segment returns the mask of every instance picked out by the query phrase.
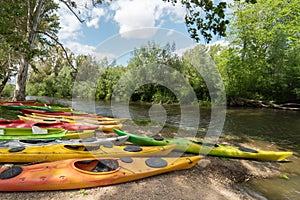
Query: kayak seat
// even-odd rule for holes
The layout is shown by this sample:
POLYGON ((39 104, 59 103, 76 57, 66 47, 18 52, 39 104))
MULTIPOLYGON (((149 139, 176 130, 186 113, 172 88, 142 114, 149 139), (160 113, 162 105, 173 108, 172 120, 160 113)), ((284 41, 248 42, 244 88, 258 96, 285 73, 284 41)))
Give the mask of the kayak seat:
POLYGON ((98 164, 90 171, 95 172, 107 172, 116 170, 119 166, 119 164, 117 160, 114 160, 108 159, 106 160, 98 160, 98 164))

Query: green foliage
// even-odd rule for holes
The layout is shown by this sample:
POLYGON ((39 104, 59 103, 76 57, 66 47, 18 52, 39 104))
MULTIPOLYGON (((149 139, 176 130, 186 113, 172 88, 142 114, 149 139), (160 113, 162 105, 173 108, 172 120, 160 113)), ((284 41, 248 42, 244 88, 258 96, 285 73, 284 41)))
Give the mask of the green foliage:
POLYGON ((295 101, 298 97, 297 92, 300 86, 300 58, 299 54, 300 47, 299 45, 300 37, 299 33, 300 29, 299 23, 300 7, 297 1, 268 0, 266 1, 259 1, 255 4, 251 5, 244 3, 237 3, 234 8, 235 10, 230 28, 232 41, 230 48, 222 52, 218 60, 218 65, 222 70, 226 69, 226 88, 228 96, 235 96, 258 99, 281 101, 295 101))
MULTIPOLYGON (((212 39, 214 35, 222 37, 226 36, 226 28, 230 21, 226 18, 225 13, 228 3, 225 1, 201 0, 202 1, 190 0, 180 0, 182 1, 174 0, 162 0, 164 1, 171 2, 174 4, 180 2, 186 7, 187 13, 185 17, 185 22, 191 37, 198 42, 202 40, 200 36, 203 36, 205 40, 209 43, 212 39)), ((246 0, 245 2, 254 4, 257 0, 246 0)), ((235 1, 241 1, 237 0, 235 1)))
POLYGON ((98 79, 101 78, 101 74, 103 70, 107 67, 107 60, 105 59, 100 62, 96 61, 95 59, 90 56, 87 56, 81 55, 76 57, 76 61, 77 71, 76 76, 74 81, 73 96, 74 97, 78 97, 90 99, 94 99, 97 95, 97 91, 98 79))
POLYGON ((63 54, 62 49, 51 48, 52 50, 52 56, 48 57, 42 58, 34 63, 36 67, 30 71, 30 75, 28 80, 27 93, 28 95, 39 96, 49 96, 56 97, 71 98, 72 94, 73 84, 75 79, 74 75, 75 71, 69 64, 67 60, 64 58, 63 54))
MULTIPOLYGON (((173 53, 175 49, 175 45, 168 44, 163 48, 152 42, 149 42, 148 44, 139 48, 134 50, 133 55, 129 62, 128 66, 124 67, 114 66, 116 67, 108 67, 100 76, 97 89, 96 96, 97 99, 109 99, 114 91, 117 90, 119 95, 125 97, 128 95, 128 91, 134 89, 128 98, 132 101, 139 101, 165 103, 187 102, 186 101, 194 98, 192 93, 195 93, 197 98, 203 100, 207 106, 208 105, 207 101, 210 101, 210 98, 207 87, 198 71, 191 64, 189 60, 191 57, 182 58, 173 53), (183 80, 185 80, 187 85, 191 86, 191 90, 188 90, 181 85, 184 84, 183 80), (170 88, 163 84, 161 80, 165 80, 171 84, 170 88), (179 83, 177 87, 171 88, 174 84, 176 84, 179 83), (118 83, 118 89, 114 87, 118 83), (182 81, 178 79, 182 77, 182 81), (117 82, 121 81, 122 83, 117 82)), ((203 45, 197 48, 204 48, 203 45)), ((191 53, 192 54, 197 51, 197 49, 191 53)))
POLYGON ((164 47, 161 47, 156 44, 150 41, 148 44, 139 48, 134 50, 133 55, 125 71, 130 71, 130 73, 122 77, 123 79, 124 84, 116 89, 120 90, 120 95, 127 94, 126 91, 134 89, 136 85, 140 86, 136 88, 131 97, 130 97, 132 101, 144 101, 149 102, 170 103, 174 102, 183 101, 190 95, 189 91, 182 89, 179 87, 172 88, 172 83, 180 83, 178 82, 183 81, 177 78, 184 78, 183 72, 184 66, 182 59, 172 52, 175 50, 175 45, 168 44, 164 47), (165 82, 171 83, 168 87, 165 82))
MULTIPOLYGON (((32 62, 36 66, 30 75, 28 92, 32 95, 46 95, 62 97, 69 97, 73 95, 78 97, 102 99, 109 100, 116 89, 115 85, 125 77, 127 86, 134 88, 138 79, 155 80, 157 74, 153 71, 144 72, 148 68, 137 69, 141 66, 156 66, 158 71, 162 71, 168 67, 174 70, 174 73, 168 74, 169 82, 176 82, 177 72, 189 83, 196 95, 201 105, 209 105, 212 97, 220 95, 222 84, 217 74, 221 74, 228 98, 233 97, 240 97, 280 101, 295 101, 300 98, 300 59, 299 16, 300 10, 298 2, 294 0, 288 1, 277 0, 236 2, 233 8, 234 12, 231 19, 226 19, 223 11, 228 6, 223 3, 213 4, 211 0, 199 1, 181 1, 188 9, 187 24, 192 37, 198 40, 202 33, 208 42, 213 34, 225 35, 225 29, 228 20, 232 22, 229 27, 229 34, 231 43, 229 47, 199 45, 188 51, 181 57, 174 54, 175 44, 169 44, 163 47, 151 42, 146 45, 134 50, 128 66, 109 66, 106 60, 100 62, 89 56, 81 55, 72 59, 76 64, 75 70, 66 62, 61 49, 54 51, 50 48, 44 48, 51 56, 41 58, 43 64, 32 62), (211 62, 216 62, 219 71, 213 71, 208 67, 211 62), (136 70, 135 77, 125 75, 132 70, 136 70), (204 15, 197 11, 202 8, 204 9, 204 15), (200 71, 196 69, 195 64, 199 67, 200 71), (246 2, 256 3, 250 5, 246 2), (202 16, 208 16, 201 20, 202 16)), ((173 91, 161 85, 157 83, 145 84, 135 90, 130 98, 134 101, 142 101, 168 103, 174 103, 180 101, 182 97, 192 95, 186 90, 176 89, 179 95, 175 96, 173 91)), ((6 61, 7 56, 0 52, 0 60, 6 61)), ((123 87, 123 93, 125 96, 127 87, 123 87)), ((165 74, 160 74, 161 80, 165 78, 165 74)), ((177 3, 171 0, 168 2, 177 3)))
POLYGON ((1 94, 2 97, 10 97, 10 99, 13 95, 13 92, 15 88, 15 85, 11 84, 6 84, 6 87, 5 85, 4 89, 1 94))
POLYGON ((108 100, 110 99, 114 89, 114 87, 122 76, 125 74, 128 69, 129 68, 116 66, 114 67, 108 67, 101 73, 99 78, 98 80, 96 92, 96 99, 108 100))
MULTIPOLYGON (((15 91, 14 95, 14 99, 19 100, 24 100, 25 96, 26 83, 29 65, 35 69, 33 61, 40 57, 48 56, 52 53, 47 50, 56 42, 59 28, 59 22, 58 17, 54 11, 58 9, 58 4, 54 1, 42 1, 38 0, 30 1, 9 0, 5 1, 0 1, 0 42, 5 45, 0 47, 0 49, 6 51, 5 57, 6 63, 5 68, 10 71, 17 71, 18 74, 16 81, 18 90, 15 91), (14 67, 12 70, 12 66, 18 66, 18 71, 14 67)), ((11 73, 5 75, 10 77, 11 73)), ((0 55, 1 58, 4 55, 0 55)))

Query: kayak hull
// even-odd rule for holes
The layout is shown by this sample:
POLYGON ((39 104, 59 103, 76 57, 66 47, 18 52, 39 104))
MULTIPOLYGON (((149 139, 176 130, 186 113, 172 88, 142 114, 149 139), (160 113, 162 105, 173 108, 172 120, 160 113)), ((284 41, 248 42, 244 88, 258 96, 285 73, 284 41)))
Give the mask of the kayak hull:
POLYGON ((6 101, 4 102, 0 102, 0 106, 18 106, 22 105, 35 106, 51 106, 51 104, 45 103, 40 103, 33 101, 6 101))
POLYGON ((111 144, 116 145, 121 145, 127 141, 128 137, 129 136, 118 136, 118 137, 98 138, 94 137, 79 139, 46 139, 48 140, 43 139, 39 139, 19 140, 13 140, 1 141, 0 144, 0 149, 3 148, 28 147, 31 146, 38 146, 55 145, 59 144, 82 145, 88 145, 92 144, 99 145, 111 144))
POLYGON ((37 113, 42 114, 53 115, 57 116, 58 115, 71 116, 75 115, 76 116, 89 116, 94 117, 98 115, 95 115, 84 112, 74 111, 70 112, 58 111, 53 111, 39 110, 31 109, 21 108, 20 111, 24 114, 28 114, 37 113))
POLYGON ((16 147, 0 148, 0 162, 16 163, 35 162, 45 162, 68 159, 78 158, 109 157, 138 157, 145 156, 143 157, 154 156, 164 156, 169 154, 175 147, 175 145, 161 146, 131 146, 133 145, 125 146, 114 146, 112 143, 108 142, 105 144, 70 144, 57 144, 41 146, 16 147))
POLYGON ((6 106, 8 109, 15 110, 26 109, 30 109, 46 111, 58 111, 71 112, 72 110, 72 108, 64 107, 55 106, 35 105, 8 105, 6 106))
POLYGON ((121 131, 117 129, 114 129, 115 133, 116 133, 120 136, 125 136, 125 135, 129 136, 128 141, 135 144, 144 145, 148 145, 163 146, 169 144, 176 144, 177 146, 174 150, 195 154, 200 154, 214 156, 234 158, 253 159, 257 160, 276 161, 281 161, 291 156, 294 152, 280 152, 270 151, 256 150, 248 148, 242 147, 218 144, 213 144, 197 142, 183 138, 154 138, 141 136, 128 133, 121 131))
POLYGON ((43 163, 32 165, 22 166, 4 167, 0 168, 0 191, 34 191, 57 190, 63 190, 85 188, 117 184, 140 179, 176 170, 182 170, 191 168, 200 160, 200 156, 194 156, 192 157, 170 158, 150 157, 152 158, 144 157, 140 158, 128 157, 119 159, 109 158, 101 158, 73 159, 58 161, 43 163))
POLYGON ((74 121, 67 119, 48 118, 46 119, 38 118, 34 118, 22 116, 18 116, 20 120, 32 122, 50 123, 61 123, 59 122, 69 123, 78 126, 97 126, 97 130, 100 130, 104 132, 113 132, 113 128, 120 129, 122 128, 122 124, 111 124, 103 123, 107 125, 97 124, 91 123, 91 121, 87 122, 87 121, 83 123, 82 121, 74 121))
MULTIPOLYGON (((46 117, 47 116, 34 115, 25 114, 25 116, 22 116, 18 115, 19 119, 27 121, 35 121, 39 120, 46 121, 50 121, 65 122, 75 124, 86 124, 105 125, 114 125, 119 123, 119 121, 115 120, 100 120, 101 118, 98 120, 95 119, 97 118, 83 117, 78 118, 81 120, 77 120, 77 117, 62 117, 48 115, 50 116, 46 117)), ((104 119, 106 119, 106 118, 102 118, 104 119)), ((112 117, 111 119, 113 119, 112 117)))
POLYGON ((34 122, 36 121, 12 120, 0 120, 0 128, 32 128, 32 126, 37 126, 41 128, 61 128, 72 131, 87 130, 95 130, 99 128, 99 126, 95 125, 80 125, 72 124, 64 122, 56 122, 42 121, 34 122))
POLYGON ((37 126, 38 131, 36 132, 34 131, 34 127, 32 128, 0 128, 0 141, 7 140, 12 140, 33 139, 76 139, 92 137, 94 136, 95 132, 94 130, 73 131, 69 131, 61 128, 38 128, 37 126))

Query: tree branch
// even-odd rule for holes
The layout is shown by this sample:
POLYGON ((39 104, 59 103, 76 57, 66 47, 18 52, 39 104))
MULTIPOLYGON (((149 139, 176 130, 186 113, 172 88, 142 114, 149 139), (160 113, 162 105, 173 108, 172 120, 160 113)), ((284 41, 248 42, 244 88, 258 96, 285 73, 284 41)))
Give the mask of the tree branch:
POLYGON ((81 23, 85 22, 85 20, 81 19, 75 12, 72 7, 68 4, 69 3, 64 0, 60 0, 61 2, 65 4, 68 8, 75 16, 81 23))
POLYGON ((66 58, 68 62, 75 71, 77 74, 77 70, 76 67, 74 67, 69 57, 68 53, 64 47, 62 43, 59 42, 56 38, 45 32, 41 31, 37 31, 35 32, 43 34, 47 36, 57 43, 63 50, 65 54, 66 58))

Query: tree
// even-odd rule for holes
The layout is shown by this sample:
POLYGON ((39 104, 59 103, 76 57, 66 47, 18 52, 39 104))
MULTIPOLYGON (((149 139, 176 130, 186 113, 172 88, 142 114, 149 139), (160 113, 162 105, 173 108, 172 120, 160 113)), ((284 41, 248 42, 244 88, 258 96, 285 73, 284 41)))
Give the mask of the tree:
MULTIPOLYGON (((41 54, 45 55, 45 52, 39 49, 45 45, 57 44, 64 49, 62 45, 58 42, 56 34, 59 28, 59 20, 53 11, 58 8, 57 4, 52 0, 48 1, 42 0, 28 0, 24 1, 18 0, 10 0, 6 1, 1 1, 0 3, 1 13, 0 11, 1 27, 0 35, 13 47, 13 52, 18 52, 19 60, 16 64, 18 67, 18 71, 16 84, 16 88, 13 100, 25 100, 26 83, 29 67, 32 61, 37 55, 41 54)), ((215 3, 212 0, 194 1, 181 0, 180 3, 186 7, 188 12, 185 18, 188 29, 192 38, 199 42, 202 34, 208 43, 211 40, 213 35, 225 36, 226 25, 230 22, 226 19, 225 12, 227 6, 226 2, 215 3)), ((58 0, 67 6, 81 22, 86 21, 75 12, 78 7, 74 1, 70 0, 58 0)), ((99 0, 91 0, 93 7, 103 3, 105 1, 99 0)), ((163 0, 174 4, 179 2, 176 0, 163 0)), ((246 0, 246 2, 254 3, 257 0, 246 0)))
POLYGON ((2 11, 0 15, 3 20, 1 26, 1 38, 11 47, 12 47, 15 54, 18 53, 18 62, 14 63, 18 68, 18 71, 16 81, 16 87, 13 100, 25 100, 26 83, 28 71, 30 64, 35 57, 39 55, 46 55, 42 48, 45 44, 51 45, 51 39, 55 38, 59 27, 58 18, 53 11, 58 8, 56 3, 52 1, 36 0, 33 1, 29 0, 26 1, 14 0, 0 2, 2 11), (44 36, 51 36, 50 40, 44 36))
POLYGON ((12 74, 13 68, 12 62, 13 56, 11 53, 11 51, 8 45, 5 44, 5 41, 3 41, 2 44, 2 49, 0 49, 0 81, 1 79, 0 88, 0 97, 1 95, 3 90, 6 84, 9 80, 12 74))
MULTIPOLYGON (((75 79, 76 70, 70 65, 68 61, 65 57, 64 50, 61 48, 53 47, 49 46, 47 51, 52 53, 50 55, 41 57, 31 62, 31 66, 35 66, 29 72, 28 85, 27 89, 27 93, 31 95, 42 96, 69 97, 70 98, 72 94, 73 83, 75 79)), ((72 54, 68 53, 72 59, 73 58, 72 54)))
POLYGON ((253 5, 242 3, 236 3, 235 11, 231 20, 230 32, 232 40, 231 44, 231 48, 227 50, 228 61, 225 66, 227 70, 229 79, 229 95, 250 98, 255 98, 281 101, 294 100, 300 96, 297 93, 300 87, 300 55, 300 43, 299 45, 300 38, 299 34, 300 28, 300 7, 298 2, 293 0, 289 1, 277 0, 261 0, 253 5))
POLYGON ((20 41, 23 35, 19 33, 14 25, 14 20, 17 24, 16 19, 17 17, 22 15, 21 10, 19 6, 15 4, 10 5, 7 1, 0 1, 0 8, 1 9, 0 16, 0 44, 1 42, 0 51, 0 80, 1 78, 0 94, 1 94, 6 84, 15 70, 17 56, 19 55, 19 51, 21 44, 15 41, 20 41))

